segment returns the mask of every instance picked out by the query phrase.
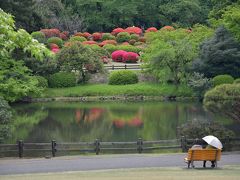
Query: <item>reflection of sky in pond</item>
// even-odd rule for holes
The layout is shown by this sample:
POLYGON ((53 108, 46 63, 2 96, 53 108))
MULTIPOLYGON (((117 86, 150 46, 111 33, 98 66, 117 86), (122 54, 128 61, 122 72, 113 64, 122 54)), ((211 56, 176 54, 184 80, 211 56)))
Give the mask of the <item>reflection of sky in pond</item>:
POLYGON ((17 139, 22 139, 27 142, 48 142, 54 139, 60 142, 94 141, 97 138, 103 141, 135 141, 140 137, 145 140, 174 139, 177 137, 177 127, 189 120, 197 119, 203 121, 217 120, 226 127, 234 127, 239 131, 239 125, 223 117, 216 117, 205 112, 200 104, 194 103, 172 102, 155 102, 125 103, 77 103, 53 102, 51 103, 17 104, 13 106, 16 112, 12 135, 8 142, 16 142, 17 139))

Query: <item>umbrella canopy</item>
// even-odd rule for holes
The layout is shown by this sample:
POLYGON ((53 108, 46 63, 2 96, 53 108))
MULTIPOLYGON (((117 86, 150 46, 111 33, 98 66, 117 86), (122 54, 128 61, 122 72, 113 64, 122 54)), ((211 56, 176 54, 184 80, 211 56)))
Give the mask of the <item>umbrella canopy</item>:
POLYGON ((202 139, 210 145, 218 149, 222 149, 223 146, 219 139, 217 137, 210 135, 208 136, 206 136, 202 138, 202 139))

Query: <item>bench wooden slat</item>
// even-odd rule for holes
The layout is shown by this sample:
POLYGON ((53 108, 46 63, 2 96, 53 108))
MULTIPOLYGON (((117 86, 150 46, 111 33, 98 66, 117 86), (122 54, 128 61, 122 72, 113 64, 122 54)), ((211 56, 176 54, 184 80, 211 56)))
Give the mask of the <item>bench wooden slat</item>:
POLYGON ((221 157, 221 150, 219 149, 189 149, 188 152, 187 160, 190 161, 219 161, 221 157))

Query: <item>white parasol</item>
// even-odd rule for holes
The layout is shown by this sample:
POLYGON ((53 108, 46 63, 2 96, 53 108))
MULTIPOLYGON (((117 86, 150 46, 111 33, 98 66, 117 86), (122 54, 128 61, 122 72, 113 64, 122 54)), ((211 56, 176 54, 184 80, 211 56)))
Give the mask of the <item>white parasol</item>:
POLYGON ((206 136, 202 138, 202 139, 210 145, 218 149, 222 149, 223 147, 222 143, 221 142, 217 137, 210 135, 208 136, 206 136))

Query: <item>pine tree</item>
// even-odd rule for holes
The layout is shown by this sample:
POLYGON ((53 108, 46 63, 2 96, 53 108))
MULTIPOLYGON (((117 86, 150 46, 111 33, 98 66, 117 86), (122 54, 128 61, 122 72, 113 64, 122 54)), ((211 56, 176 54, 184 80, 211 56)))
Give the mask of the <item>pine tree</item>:
POLYGON ((206 77, 213 77, 217 75, 226 74, 228 74, 236 78, 240 76, 240 45, 227 30, 223 27, 219 27, 215 32, 215 36, 211 39, 208 40, 203 43, 200 48, 200 54, 199 58, 194 61, 193 64, 193 69, 198 72, 203 73, 204 73, 206 77))

